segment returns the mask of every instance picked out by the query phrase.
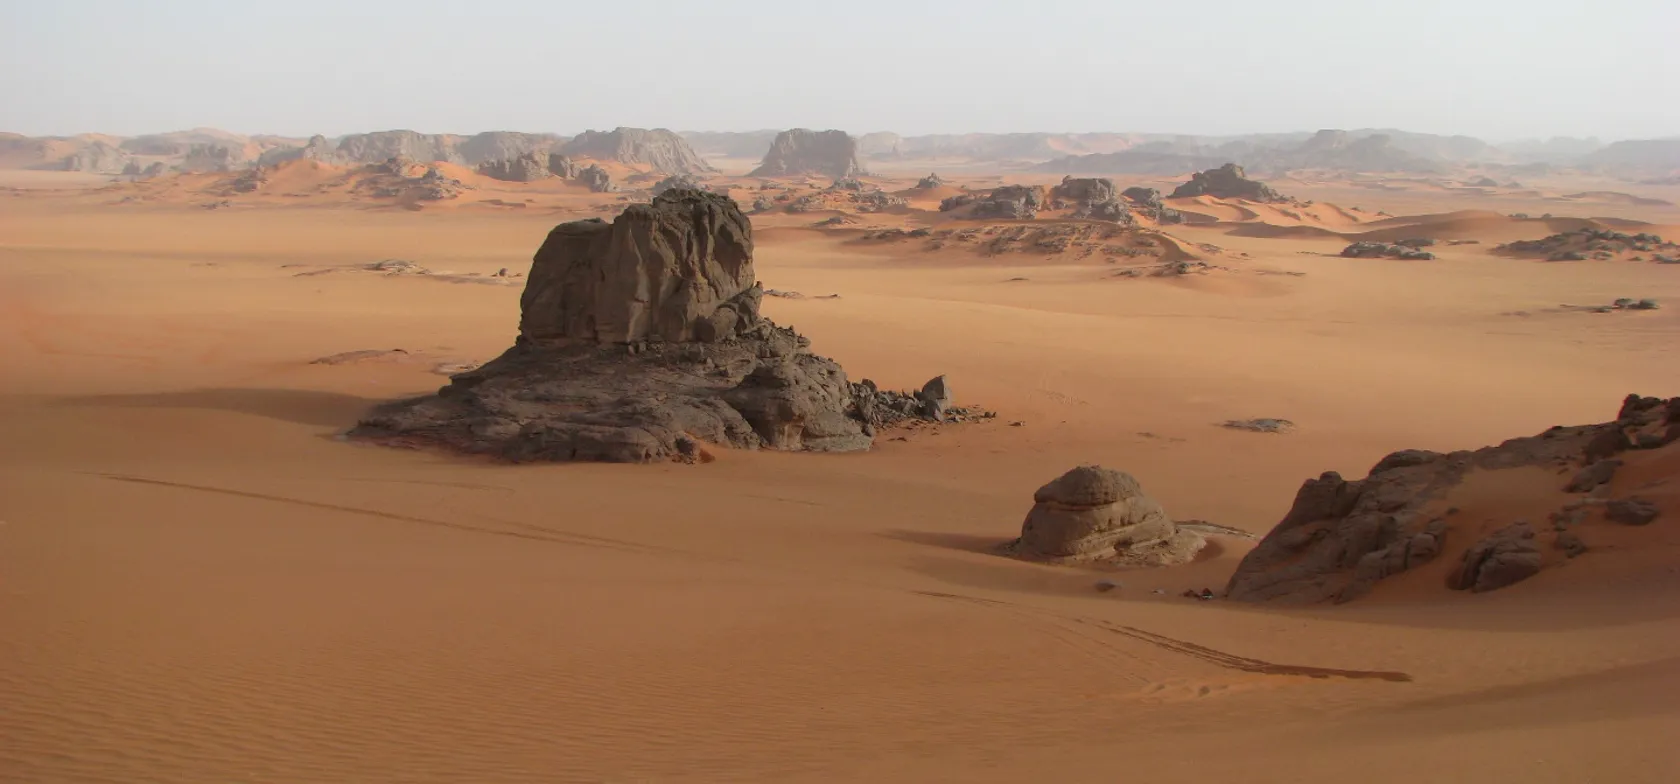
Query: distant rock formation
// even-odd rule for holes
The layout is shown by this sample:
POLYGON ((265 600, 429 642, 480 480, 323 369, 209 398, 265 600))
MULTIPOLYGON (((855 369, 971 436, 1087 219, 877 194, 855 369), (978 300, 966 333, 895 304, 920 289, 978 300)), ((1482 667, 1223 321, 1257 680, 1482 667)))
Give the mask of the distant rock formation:
POLYGON ((1436 258, 1433 253, 1405 245, 1371 241, 1359 241, 1349 245, 1342 250, 1340 256, 1350 258, 1388 258, 1404 260, 1432 260, 1436 258))
POLYGON ((1171 198, 1180 198, 1201 196, 1275 203, 1290 200, 1263 183, 1246 178, 1243 168, 1234 164, 1228 163, 1220 167, 1196 173, 1191 179, 1172 193, 1171 198))
POLYGON ((1064 208, 1070 203, 1076 208, 1072 217, 1127 223, 1133 222, 1130 210, 1117 197, 1118 192, 1112 180, 1105 178, 1075 178, 1070 175, 1064 177, 1061 183, 1050 190, 1051 205, 1058 209, 1064 208))
POLYGON ((553 176, 550 170, 550 156, 545 153, 532 151, 509 158, 486 161, 478 166, 478 173, 496 180, 516 182, 532 182, 553 176))
POLYGON ((700 190, 674 189, 627 209, 610 223, 595 219, 557 225, 537 252, 521 300, 520 334, 513 347, 492 362, 458 375, 435 395, 381 406, 364 418, 350 435, 392 445, 441 447, 520 461, 567 460, 634 462, 708 460, 707 445, 803 451, 849 451, 869 448, 877 428, 909 418, 952 418, 965 414, 950 405, 948 389, 936 407, 910 394, 882 392, 872 382, 850 383, 839 364, 808 352, 809 340, 759 315, 764 290, 755 281, 751 224, 732 199, 700 190))
POLYGON ((599 166, 592 164, 578 172, 576 180, 587 187, 593 192, 602 193, 615 191, 616 187, 607 171, 599 166))
POLYGON ((1183 215, 1176 210, 1165 205, 1161 192, 1157 189, 1133 186, 1122 192, 1122 197, 1132 204, 1137 212, 1162 224, 1178 224, 1184 221, 1183 215))
POLYGON ((920 179, 917 183, 915 187, 923 190, 941 187, 945 184, 945 180, 936 173, 931 173, 927 176, 920 179))
POLYGON ((872 158, 890 159, 900 157, 903 153, 902 149, 903 139, 898 134, 889 132, 873 132, 857 137, 857 151, 860 156, 872 158))
POLYGON ((1086 561, 1100 561, 1129 566, 1168 566, 1190 562, 1207 543, 1199 533, 1178 528, 1159 503, 1144 494, 1137 480, 1129 474, 1097 466, 1080 466, 1043 486, 1034 495, 1034 505, 1023 522, 1020 537, 1006 546, 1008 552, 1021 557, 1063 563, 1086 561))
POLYGON ((469 165, 479 165, 490 162, 514 159, 535 153, 544 155, 561 143, 560 137, 550 134, 539 134, 504 131, 495 131, 476 134, 461 141, 455 146, 455 151, 462 161, 469 165))
MULTIPOLYGON (((1294 603, 1345 602, 1367 594, 1381 580, 1427 563, 1458 546, 1479 521, 1461 521, 1441 500, 1471 472, 1533 467, 1569 469, 1558 489, 1586 494, 1551 515, 1555 551, 1566 553, 1583 548, 1581 527, 1594 509, 1630 499, 1609 499, 1602 494, 1619 463, 1616 457, 1631 450, 1665 449, 1680 440, 1680 397, 1666 400, 1628 395, 1612 423, 1553 428, 1536 436, 1512 439, 1494 447, 1445 454, 1422 450, 1405 450, 1383 457, 1362 480, 1349 481, 1332 471, 1304 483, 1287 515, 1240 563, 1226 588, 1229 599, 1294 603)), ((1543 564, 1527 521, 1513 521, 1462 551, 1447 587, 1489 591, 1534 574, 1543 564)), ((1606 523, 1618 523, 1613 515, 1605 514, 1606 523)))
POLYGON ((573 160, 564 155, 550 152, 547 156, 547 169, 549 173, 557 177, 570 180, 579 178, 582 170, 573 160))
POLYGON ((1025 220, 1034 218, 1045 205, 1044 189, 1038 186, 1006 185, 982 194, 963 194, 943 199, 938 207, 942 213, 969 208, 968 217, 983 219, 987 218, 1025 220))
POLYGON ((117 147, 102 141, 94 141, 60 161, 60 168, 65 171, 107 174, 117 174, 123 171, 130 159, 130 155, 117 147))
POLYGON ((243 150, 222 144, 191 144, 177 168, 184 172, 225 172, 248 163, 243 150))
POLYGON ((659 181, 652 187, 651 191, 655 196, 676 189, 704 189, 692 175, 672 175, 659 181))
POLYGON ((801 176, 822 176, 840 180, 853 178, 863 173, 857 159, 857 141, 841 130, 812 131, 808 129, 798 128, 780 133, 758 167, 748 175, 758 177, 801 176))
POLYGON ((578 135, 561 147, 558 152, 571 157, 611 161, 637 166, 645 166, 663 174, 706 174, 714 171, 688 144, 680 135, 665 129, 645 129, 620 127, 610 131, 587 131, 578 135))
POLYGON ((408 130, 394 130, 345 136, 338 144, 337 153, 341 159, 354 164, 369 164, 387 160, 394 157, 401 157, 424 163, 444 162, 461 164, 465 162, 455 150, 456 138, 440 134, 423 134, 408 130))
POLYGON ((1656 234, 1644 232, 1629 234, 1608 229, 1586 227, 1534 240, 1522 240, 1496 246, 1494 250, 1500 254, 1544 259, 1550 261, 1608 260, 1633 254, 1651 254, 1651 260, 1665 262, 1671 254, 1680 253, 1680 244, 1673 243, 1656 234))
POLYGON ((306 144, 300 147, 278 147, 263 152, 258 160, 258 166, 273 166, 294 160, 312 160, 331 165, 347 165, 352 162, 339 154, 336 146, 323 136, 317 135, 310 138, 306 144))
POLYGON ((417 177, 413 172, 421 167, 410 159, 397 156, 380 163, 364 166, 361 170, 365 175, 356 185, 357 190, 375 198, 390 198, 405 202, 438 201, 453 199, 470 188, 459 180, 447 176, 434 166, 425 166, 417 177))

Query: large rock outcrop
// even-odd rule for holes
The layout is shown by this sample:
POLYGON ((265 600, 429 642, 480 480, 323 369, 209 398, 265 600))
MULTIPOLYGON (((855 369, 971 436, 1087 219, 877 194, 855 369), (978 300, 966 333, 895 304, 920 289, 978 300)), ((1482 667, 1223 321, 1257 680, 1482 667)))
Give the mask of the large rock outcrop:
POLYGON ((409 130, 394 130, 350 135, 340 140, 337 149, 337 156, 350 163, 370 164, 398 157, 425 163, 436 162, 463 163, 456 149, 457 137, 441 134, 424 134, 409 130))
POLYGON ((1302 485, 1288 514, 1240 563, 1226 589, 1229 599, 1297 603, 1344 602, 1367 594, 1377 582, 1455 552, 1459 564, 1448 579, 1448 587, 1481 591, 1502 587, 1539 571, 1540 550, 1529 525, 1507 520, 1489 536, 1477 536, 1485 521, 1461 520, 1441 504, 1444 496, 1474 472, 1541 466, 1559 473, 1558 491, 1589 494, 1555 513, 1555 550, 1574 551, 1577 543, 1561 541, 1566 529, 1582 520, 1615 469, 1614 456, 1634 449, 1663 449, 1680 440, 1680 398, 1666 400, 1629 395, 1614 422, 1554 429, 1478 450, 1447 453, 1407 450, 1390 454, 1377 463, 1364 479, 1350 481, 1331 471, 1302 485))
POLYGON ((1046 206, 1044 190, 1041 186, 1006 185, 981 194, 967 193, 943 199, 938 207, 941 212, 967 210, 967 217, 979 219, 1002 219, 1025 220, 1035 218, 1038 212, 1046 206))
POLYGON ((496 180, 515 182, 531 182, 545 179, 553 175, 550 169, 550 154, 541 152, 533 151, 511 157, 486 161, 478 165, 478 173, 496 180))
POLYGON ((1135 566, 1165 566, 1190 562, 1207 543, 1199 533, 1179 528, 1156 501, 1145 495, 1136 479, 1129 474, 1097 466, 1080 466, 1043 486, 1034 494, 1034 504, 1023 523, 1020 537, 1007 545, 1005 550, 1020 557, 1062 563, 1096 561, 1135 566))
POLYGON ((669 130, 619 127, 611 131, 587 131, 578 135, 557 151, 571 157, 610 161, 648 168, 663 174, 706 174, 714 171, 688 144, 681 136, 669 130))
POLYGON ((947 419, 968 413, 950 406, 949 393, 936 405, 911 395, 881 391, 870 381, 852 384, 839 364, 808 352, 809 341, 758 314, 764 292, 755 280, 751 223, 730 198, 705 191, 682 188, 665 191, 648 204, 632 205, 610 223, 595 219, 557 225, 536 254, 521 301, 520 333, 514 347, 482 367, 457 375, 435 395, 383 405, 365 417, 350 435, 394 445, 435 446, 515 460, 588 460, 622 462, 705 459, 705 444, 748 449, 847 451, 869 448, 877 428, 908 418, 947 419))
POLYGON ((1171 198, 1206 196, 1217 198, 1242 199, 1259 202, 1286 202, 1290 200, 1263 183, 1246 178, 1243 168, 1235 164, 1228 163, 1220 167, 1195 173, 1189 181, 1179 187, 1171 194, 1171 198))
POLYGON ((1073 217, 1128 223, 1132 221, 1130 210, 1119 198, 1117 189, 1110 178, 1076 178, 1069 175, 1050 190, 1051 205, 1056 208, 1074 207, 1073 217))
POLYGON ((816 131, 800 128, 780 132, 759 166, 748 175, 758 177, 799 176, 821 176, 841 180, 855 177, 863 173, 857 158, 857 141, 842 130, 816 131))

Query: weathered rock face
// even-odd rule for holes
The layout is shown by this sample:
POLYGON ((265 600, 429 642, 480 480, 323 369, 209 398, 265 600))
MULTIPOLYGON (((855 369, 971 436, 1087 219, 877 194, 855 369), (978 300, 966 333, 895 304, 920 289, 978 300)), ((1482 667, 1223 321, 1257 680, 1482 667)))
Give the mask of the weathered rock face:
POLYGON ((1050 199, 1074 203, 1097 203, 1114 201, 1118 192, 1112 180, 1107 178, 1075 178, 1070 175, 1064 177, 1061 183, 1050 190, 1050 199))
MULTIPOLYGON (((1436 511, 1442 497, 1472 472, 1538 466, 1561 472, 1559 487, 1568 492, 1592 492, 1610 478, 1615 466, 1605 462, 1628 450, 1665 448, 1680 439, 1680 398, 1666 400, 1629 395, 1613 423, 1553 428, 1536 436, 1508 440, 1500 445, 1447 454, 1418 450, 1397 451, 1377 463, 1363 480, 1349 481, 1332 471, 1303 484, 1288 515, 1241 561, 1226 590, 1229 598, 1247 601, 1275 601, 1295 603, 1344 602, 1366 594, 1379 580, 1414 568, 1466 543, 1454 541, 1460 524, 1449 510, 1436 511)), ((1510 525, 1459 552, 1459 565, 1448 582, 1452 588, 1490 591, 1538 571, 1540 554, 1530 527, 1510 525)), ((1580 521, 1582 505, 1574 504, 1553 516, 1559 527, 1580 521)), ((1554 543, 1556 549, 1584 551, 1584 544, 1554 543)))
POLYGON ((567 180, 576 179, 581 175, 581 168, 571 159, 564 155, 550 152, 547 156, 547 169, 550 174, 567 180))
POLYGON ((665 129, 645 129, 621 127, 610 131, 586 131, 565 144, 558 152, 568 156, 613 161, 638 166, 645 166, 663 174, 704 174, 714 171, 688 144, 680 135, 665 129))
POLYGON ((615 191, 616 187, 607 171, 596 165, 591 165, 578 172, 576 180, 586 186, 593 192, 602 193, 615 191))
POLYGON ((96 173, 120 173, 129 161, 131 156, 119 148, 102 141, 96 141, 64 158, 59 167, 66 171, 96 173))
POLYGON ((1021 537, 1006 547, 1014 555, 1057 562, 1102 561, 1131 565, 1164 566, 1190 562, 1206 543, 1196 532, 1179 529, 1157 502, 1145 495, 1132 475, 1098 466, 1080 466, 1038 489, 1034 496, 1034 505, 1022 526, 1021 537))
POLYGON ((812 175, 829 177, 838 180, 852 178, 864 173, 857 159, 857 141, 842 130, 814 131, 802 128, 784 131, 778 135, 759 166, 749 176, 767 177, 812 175))
POLYGON ((1539 573, 1542 565, 1541 551, 1535 540, 1535 532, 1527 522, 1517 522, 1498 531, 1473 545, 1465 551, 1458 566, 1449 579, 1448 588, 1481 592, 1503 588, 1539 573))
POLYGON ((1158 189, 1137 186, 1125 189, 1122 194, 1127 200, 1138 206, 1160 208, 1164 206, 1161 193, 1158 189))
POLYGON ((279 147, 262 152, 258 160, 259 166, 272 166, 295 160, 312 160, 334 165, 340 165, 350 162, 340 154, 336 147, 323 136, 315 135, 302 147, 279 147))
POLYGON ((696 341, 698 324, 729 301, 754 288, 751 224, 730 199, 694 190, 673 190, 656 197, 652 204, 630 206, 610 224, 595 219, 557 225, 536 255, 522 299, 521 337, 536 341, 569 339, 603 343, 629 343, 653 339, 671 342, 696 341))
POLYGON ((836 362, 807 352, 810 341, 758 315, 763 292, 754 279, 751 225, 732 200, 724 196, 692 189, 672 189, 647 204, 629 207, 611 223, 591 219, 556 226, 536 255, 521 302, 521 334, 513 347, 487 365, 458 375, 435 395, 375 408, 350 435, 392 445, 435 446, 515 460, 692 461, 707 459, 703 445, 812 451, 845 451, 869 448, 876 429, 906 417, 933 418, 913 396, 879 391, 870 381, 852 385, 836 362))
POLYGON ((1045 205, 1044 190, 1039 186, 1011 185, 997 188, 982 197, 960 196, 942 201, 940 209, 944 211, 972 204, 973 208, 969 217, 984 219, 1013 219, 1022 220, 1034 218, 1045 205))
POLYGON ((345 137, 339 142, 337 153, 340 158, 349 162, 367 164, 399 157, 422 162, 441 162, 462 163, 461 159, 455 149, 455 137, 438 134, 423 134, 407 130, 397 130, 352 135, 345 137))
POLYGON ((1261 202, 1285 202, 1289 200, 1265 184, 1246 178, 1243 169, 1235 164, 1226 164, 1220 167, 1196 173, 1191 179, 1172 193, 1172 198, 1192 197, 1205 195, 1217 198, 1243 199, 1261 202))
POLYGON ((539 134, 505 131, 493 131, 476 134, 460 141, 454 150, 466 164, 475 165, 517 158, 535 153, 545 155, 555 146, 561 142, 560 138, 550 134, 539 134))
POLYGON ((479 165, 478 172, 483 175, 498 180, 516 182, 530 182, 548 178, 552 175, 549 168, 549 154, 534 151, 509 158, 487 161, 479 165))

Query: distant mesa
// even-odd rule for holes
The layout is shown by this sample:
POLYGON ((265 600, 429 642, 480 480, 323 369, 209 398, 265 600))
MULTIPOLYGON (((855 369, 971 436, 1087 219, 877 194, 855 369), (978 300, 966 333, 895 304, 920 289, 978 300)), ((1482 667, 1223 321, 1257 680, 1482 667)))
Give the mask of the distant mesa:
POLYGON ((398 446, 428 446, 519 461, 697 462, 713 458, 709 446, 805 451, 855 451, 869 448, 878 429, 911 419, 958 420, 984 415, 951 405, 949 389, 940 381, 937 402, 914 394, 883 391, 870 381, 852 383, 837 362, 808 352, 809 340, 759 315, 763 291, 755 279, 751 223, 728 196, 678 187, 629 208, 610 223, 595 219, 559 224, 537 252, 521 300, 520 334, 513 347, 492 362, 458 375, 435 395, 379 406, 351 430, 352 437, 398 446))
POLYGON ((571 157, 616 162, 639 167, 647 167, 660 174, 708 174, 714 171, 688 144, 680 135, 665 129, 645 129, 620 127, 610 131, 587 131, 576 136, 556 151, 571 157))
POLYGON ((112 174, 123 172, 130 160, 130 155, 117 147, 103 141, 95 141, 63 159, 59 165, 63 171, 112 174))
POLYGON ((854 178, 864 173, 857 160, 857 141, 842 130, 815 131, 800 128, 784 131, 778 135, 758 167, 747 175, 757 177, 820 176, 840 180, 854 178))
POLYGON ((1004 546, 1007 553, 1027 559, 1057 563, 1101 562, 1124 566, 1169 566, 1188 563, 1203 549, 1207 541, 1198 532, 1179 528, 1158 502, 1146 495, 1133 475, 1099 466, 1079 466, 1041 487, 1033 496, 1034 503, 1022 525, 1019 538, 1004 546))
POLYGON ((1227 588, 1227 597, 1240 601, 1294 603, 1346 602, 1364 596, 1382 581, 1448 558, 1442 587, 1472 591, 1497 590, 1589 550, 1596 526, 1649 523, 1644 513, 1662 511, 1637 495, 1617 499, 1609 483, 1620 466, 1654 450, 1671 450, 1680 437, 1680 398, 1664 399, 1628 395, 1613 422, 1553 428, 1539 435, 1513 439, 1480 450, 1445 453, 1409 449, 1384 456, 1363 479, 1350 481, 1331 471, 1302 485, 1287 516, 1240 562, 1227 588), (1448 495, 1463 485, 1477 483, 1493 472, 1538 467, 1551 474, 1560 467, 1568 469, 1556 487, 1536 490, 1577 494, 1542 521, 1472 518, 1447 505, 1448 495), (1640 510, 1620 517, 1612 510, 1640 510))
POLYGON ((338 158, 351 163, 369 163, 388 160, 395 157, 428 163, 435 162, 466 163, 455 149, 455 139, 447 135, 437 134, 422 134, 408 129, 349 135, 343 138, 337 148, 338 158))
POLYGON ((1243 167, 1228 162, 1222 166, 1193 174, 1189 181, 1175 189, 1170 198, 1186 198, 1202 196, 1225 199, 1241 199, 1258 202, 1278 203, 1292 201, 1260 181, 1246 178, 1243 167))

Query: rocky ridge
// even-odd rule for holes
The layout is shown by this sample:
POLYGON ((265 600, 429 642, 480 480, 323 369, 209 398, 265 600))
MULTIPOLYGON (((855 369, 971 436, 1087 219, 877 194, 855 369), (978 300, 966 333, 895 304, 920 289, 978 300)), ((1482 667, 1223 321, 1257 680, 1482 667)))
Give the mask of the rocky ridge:
POLYGON ((1244 601, 1297 603, 1346 602, 1367 594, 1380 580, 1417 568, 1449 553, 1458 553, 1446 586, 1475 591, 1495 590, 1538 573, 1545 565, 1543 538, 1552 540, 1550 550, 1571 558, 1587 549, 1578 527, 1597 511, 1608 524, 1642 525, 1655 518, 1658 510, 1640 497, 1614 499, 1605 494, 1625 452, 1661 448, 1680 441, 1680 397, 1667 400, 1628 395, 1613 422, 1553 429, 1479 450, 1444 453, 1409 449, 1384 456, 1363 479, 1350 481, 1331 471, 1303 483, 1287 516, 1240 562, 1227 587, 1227 598, 1244 601), (1583 494, 1551 515, 1552 530, 1543 535, 1528 521, 1510 521, 1486 536, 1476 537, 1476 521, 1463 520, 1441 500, 1472 473, 1538 466, 1560 472, 1559 491, 1583 494))

